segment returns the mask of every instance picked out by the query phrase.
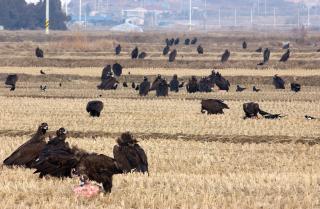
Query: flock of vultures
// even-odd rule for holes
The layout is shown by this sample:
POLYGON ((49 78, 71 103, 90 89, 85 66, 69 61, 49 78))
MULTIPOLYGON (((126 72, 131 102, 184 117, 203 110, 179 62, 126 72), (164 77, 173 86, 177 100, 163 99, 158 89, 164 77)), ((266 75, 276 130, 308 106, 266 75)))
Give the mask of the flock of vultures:
MULTIPOLYGON (((92 153, 75 147, 71 147, 66 141, 67 135, 67 129, 61 128, 56 131, 56 137, 50 137, 46 140, 48 124, 44 123, 39 126, 37 131, 31 139, 19 147, 7 158, 2 162, 7 166, 23 166, 31 169, 35 169, 35 173, 39 173, 39 177, 42 178, 47 175, 59 178, 63 178, 75 176, 79 176, 83 186, 87 180, 92 180, 102 184, 105 192, 111 192, 113 175, 131 172, 137 172, 148 173, 148 163, 146 153, 139 145, 137 140, 128 132, 124 133, 116 140, 116 144, 113 149, 113 158, 102 154, 92 153)), ((230 84, 228 80, 221 75, 218 71, 213 70, 211 74, 198 80, 194 75, 186 82, 179 81, 178 76, 174 74, 170 82, 169 82, 159 74, 151 83, 146 76, 139 84, 132 81, 131 87, 137 91, 140 96, 145 96, 154 90, 157 97, 165 97, 170 92, 174 93, 185 87, 188 93, 205 92, 211 92, 216 85, 220 90, 228 92, 230 88, 230 84)), ((123 67, 118 63, 106 66, 102 71, 101 82, 96 88, 103 90, 117 90, 119 83, 118 79, 122 75, 123 67)), ((285 116, 281 114, 275 114, 264 111, 260 108, 258 103, 252 102, 243 104, 244 119, 251 118, 258 118, 258 114, 267 119, 277 119, 285 116)), ((221 100, 215 99, 206 99, 201 101, 201 113, 214 114, 223 114, 225 109, 229 109, 228 105, 221 100)), ((169 55, 169 62, 174 62, 177 55, 177 49, 170 50, 172 47, 179 44, 179 38, 173 39, 166 39, 166 44, 163 50, 163 56, 169 55)), ((95 117, 99 117, 103 109, 104 105, 102 101, 96 100, 88 102, 86 109, 90 116, 95 117)), ((18 78, 18 74, 10 74, 6 79, 5 84, 12 87, 9 89, 14 92, 18 78)), ((270 51, 267 47, 263 50, 260 46, 255 52, 263 53, 263 61, 258 66, 267 64, 270 57, 270 51)), ((285 89, 285 81, 276 74, 272 79, 273 84, 276 89, 285 89)), ((146 52, 140 52, 136 46, 131 53, 131 59, 143 59, 148 56, 146 52)), ((288 61, 290 54, 289 44, 284 44, 283 49, 287 50, 280 59, 280 63, 288 61)), ((229 50, 225 50, 221 57, 221 62, 227 62, 231 54, 229 50)), ((295 92, 299 92, 302 86, 297 83, 290 83, 291 90, 295 92)), ((197 37, 191 40, 187 38, 184 42, 185 45, 195 45, 198 41, 197 37)), ((44 58, 44 53, 39 47, 35 51, 37 58, 44 58)), ((121 45, 115 47, 115 55, 121 54, 121 45)), ((197 49, 198 54, 203 54, 204 50, 202 46, 198 44, 197 49)), ((246 89, 237 84, 236 92, 240 92, 246 89)), ((121 85, 125 88, 130 88, 126 81, 121 85)), ((43 91, 47 90, 46 84, 39 87, 43 91)), ((245 51, 247 48, 247 43, 243 42, 242 47, 245 51)), ((261 91, 254 85, 252 91, 257 92, 261 91)), ((316 119, 318 118, 306 115, 306 119, 316 119)), ((40 74, 46 74, 41 69, 40 74)))

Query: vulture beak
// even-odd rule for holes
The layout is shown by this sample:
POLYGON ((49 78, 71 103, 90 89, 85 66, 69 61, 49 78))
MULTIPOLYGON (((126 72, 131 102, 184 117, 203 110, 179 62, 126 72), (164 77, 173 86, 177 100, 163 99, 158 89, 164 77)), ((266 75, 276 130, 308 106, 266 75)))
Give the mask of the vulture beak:
POLYGON ((69 132, 65 129, 64 128, 63 134, 67 134, 69 132))

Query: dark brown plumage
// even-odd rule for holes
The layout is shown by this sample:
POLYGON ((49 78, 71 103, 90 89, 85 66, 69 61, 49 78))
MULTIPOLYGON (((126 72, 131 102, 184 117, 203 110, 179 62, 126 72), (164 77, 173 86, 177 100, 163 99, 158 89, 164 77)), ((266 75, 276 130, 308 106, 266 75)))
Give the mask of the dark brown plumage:
POLYGON ((222 100, 212 99, 201 100, 201 113, 203 113, 207 112, 207 114, 224 114, 224 109, 229 109, 228 105, 225 104, 222 100))
POLYGON ((242 44, 242 48, 245 49, 247 49, 247 42, 245 40, 242 44))
POLYGON ((89 114, 90 112, 90 116, 95 117, 100 117, 101 111, 102 111, 104 106, 102 101, 95 101, 97 100, 88 102, 87 107, 86 105, 86 110, 89 114))
POLYGON ((115 49, 115 53, 116 55, 120 55, 121 51, 121 46, 122 45, 118 44, 115 49))
POLYGON ((198 55, 199 54, 203 54, 204 52, 204 50, 202 46, 200 44, 197 48, 198 55))
POLYGON ((5 83, 5 85, 9 85, 10 86, 15 87, 16 83, 18 80, 18 75, 16 74, 11 74, 7 76, 5 83))
POLYGON ((191 44, 194 45, 196 44, 198 40, 197 37, 195 37, 191 40, 191 44))
POLYGON ((148 174, 148 163, 147 156, 144 150, 139 146, 138 141, 134 138, 133 137, 131 133, 127 132, 124 132, 117 140, 117 145, 114 146, 113 151, 114 157, 117 163, 119 169, 123 171, 124 173, 133 172, 140 172, 144 173, 147 172, 148 174))
POLYGON ((137 58, 139 54, 139 52, 138 47, 134 47, 136 48, 132 50, 131 54, 131 58, 133 59, 137 59, 137 58))
POLYGON ((148 93, 150 90, 150 82, 149 82, 147 77, 144 77, 144 79, 142 83, 139 83, 141 84, 136 87, 139 88, 135 90, 139 90, 139 94, 140 96, 144 96, 148 95, 148 93))
POLYGON ((158 86, 157 85, 156 91, 156 95, 157 97, 162 96, 168 96, 169 85, 168 84, 166 80, 165 79, 161 79, 158 86))
POLYGON ((243 109, 245 113, 244 119, 251 118, 258 118, 258 113, 264 117, 262 118, 269 119, 276 119, 284 117, 286 117, 280 114, 272 114, 264 111, 260 109, 260 108, 258 103, 250 102, 248 103, 243 104, 243 109))
POLYGON ((114 75, 118 76, 118 77, 122 75, 122 73, 123 67, 118 63, 114 63, 116 64, 113 64, 112 68, 113 74, 114 72, 114 75))
POLYGON ((3 161, 4 165, 11 166, 15 165, 20 166, 24 166, 32 169, 34 161, 38 158, 38 157, 41 151, 45 146, 46 145, 45 138, 46 131, 48 130, 48 124, 46 123, 42 123, 38 128, 38 129, 35 135, 29 140, 22 145, 17 149, 7 158, 3 161))
POLYGON ((158 74, 154 81, 153 80, 152 84, 150 88, 150 91, 152 91, 156 90, 162 79, 161 75, 159 74, 158 74))
POLYGON ((227 48, 223 54, 222 53, 221 60, 222 64, 223 63, 227 62, 230 56, 230 52, 227 48))
POLYGON ((44 54, 43 50, 38 47, 37 47, 35 51, 35 54, 37 58, 44 58, 44 54))
POLYGON ((147 55, 147 53, 145 52, 141 52, 138 57, 140 59, 144 59, 147 55))
POLYGON ((287 62, 290 57, 290 49, 288 49, 282 56, 280 60, 280 62, 287 62))
POLYGON ((277 75, 276 74, 273 78, 273 85, 274 85, 276 89, 285 89, 285 82, 282 78, 277 75))
POLYGON ((177 50, 175 48, 174 50, 170 52, 169 57, 169 62, 174 62, 176 58, 177 54, 177 50))
POLYGON ((197 80, 195 76, 192 76, 187 85, 186 86, 187 92, 190 93, 197 93, 195 92, 199 91, 199 86, 197 80))
POLYGON ((170 47, 169 46, 165 46, 163 50, 163 54, 164 56, 168 54, 170 50, 170 47))

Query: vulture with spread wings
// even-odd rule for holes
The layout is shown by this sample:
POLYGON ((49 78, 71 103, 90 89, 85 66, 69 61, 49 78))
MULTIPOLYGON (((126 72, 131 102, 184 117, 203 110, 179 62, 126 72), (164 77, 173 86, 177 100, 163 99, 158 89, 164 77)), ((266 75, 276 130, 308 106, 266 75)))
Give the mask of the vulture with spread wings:
POLYGON ((42 149, 46 146, 45 137, 46 132, 48 129, 48 124, 46 123, 42 123, 38 128, 37 132, 36 133, 32 138, 22 145, 16 150, 7 158, 3 161, 4 165, 11 166, 15 165, 20 166, 24 166, 32 169, 34 161, 38 158, 38 157, 42 149))

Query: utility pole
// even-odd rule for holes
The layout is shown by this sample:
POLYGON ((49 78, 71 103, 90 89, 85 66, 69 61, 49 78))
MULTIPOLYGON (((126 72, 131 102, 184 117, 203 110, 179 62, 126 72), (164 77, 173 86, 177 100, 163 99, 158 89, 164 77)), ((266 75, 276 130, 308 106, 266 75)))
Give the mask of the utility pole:
POLYGON ((251 7, 250 16, 250 21, 252 27, 253 25, 253 9, 251 7))
POLYGON ((234 21, 234 26, 237 26, 237 9, 235 7, 234 18, 235 18, 234 21))
POLYGON ((205 0, 205 15, 204 13, 205 17, 205 31, 207 31, 207 0, 205 0))
POLYGON ((191 31, 192 27, 192 0, 189 0, 189 31, 191 31))
POLYGON ((46 0, 46 13, 45 28, 45 32, 48 36, 49 34, 49 26, 50 22, 49 9, 49 0, 46 0))
POLYGON ((264 3, 264 13, 266 17, 267 14, 267 0, 265 0, 264 3))
POLYGON ((310 8, 308 5, 308 9, 307 12, 308 10, 307 16, 308 14, 307 19, 307 25, 309 28, 310 24, 310 8))
POLYGON ((81 22, 82 10, 82 0, 79 0, 79 22, 81 22))
POLYGON ((298 29, 300 26, 300 6, 298 9, 298 29))
POLYGON ((258 16, 260 16, 260 0, 258 0, 258 6, 257 4, 258 8, 258 16))
POLYGON ((276 24, 276 8, 274 8, 274 13, 273 16, 274 14, 273 20, 273 24, 275 28, 276 24))
POLYGON ((65 0, 65 13, 67 17, 68 15, 68 0, 65 0))
POLYGON ((219 15, 218 20, 219 27, 221 27, 221 9, 219 7, 219 13, 218 11, 219 15))

